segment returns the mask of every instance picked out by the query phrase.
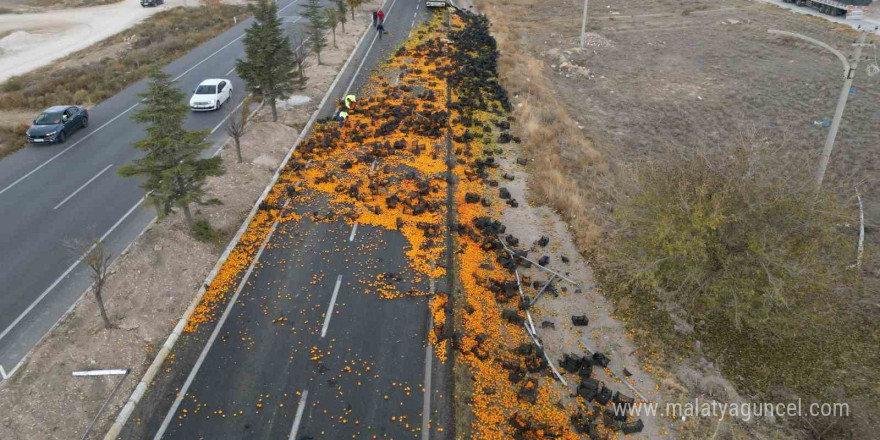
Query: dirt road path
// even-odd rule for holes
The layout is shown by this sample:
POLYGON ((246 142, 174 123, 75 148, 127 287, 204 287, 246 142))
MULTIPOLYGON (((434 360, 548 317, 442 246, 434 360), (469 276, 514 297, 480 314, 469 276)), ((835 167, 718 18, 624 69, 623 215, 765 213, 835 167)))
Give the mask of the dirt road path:
POLYGON ((25 73, 71 53, 81 50, 101 40, 124 30, 134 25, 153 14, 175 7, 187 4, 194 6, 199 3, 195 0, 166 0, 163 6, 146 8, 140 6, 139 0, 124 0, 116 4, 86 8, 55 10, 41 13, 23 14, 0 14, 0 78, 0 83, 13 76, 25 73))

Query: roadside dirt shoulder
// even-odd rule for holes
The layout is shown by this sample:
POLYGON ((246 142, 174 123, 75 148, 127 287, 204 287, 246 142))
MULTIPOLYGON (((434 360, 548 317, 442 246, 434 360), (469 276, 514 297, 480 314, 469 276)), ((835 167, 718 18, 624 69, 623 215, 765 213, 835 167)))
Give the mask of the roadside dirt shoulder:
POLYGON ((224 238, 216 243, 204 243, 194 240, 181 216, 175 215, 151 226, 114 264, 104 292, 106 307, 116 329, 104 330, 91 292, 87 292, 74 308, 32 352, 13 378, 0 384, 0 438, 12 440, 80 438, 118 381, 119 376, 78 378, 71 377, 71 371, 105 368, 131 368, 131 373, 98 421, 94 432, 105 432, 152 360, 158 347, 163 343, 220 255, 227 239, 233 235, 305 124, 370 20, 367 10, 366 4, 344 32, 337 30, 337 50, 329 46, 322 54, 322 66, 311 61, 305 72, 310 81, 304 93, 309 102, 279 112, 279 122, 271 122, 271 112, 266 107, 256 115, 242 141, 243 164, 236 163, 235 150, 229 141, 221 152, 227 174, 209 180, 206 199, 212 202, 198 207, 197 215, 208 219, 212 226, 220 230, 224 238))

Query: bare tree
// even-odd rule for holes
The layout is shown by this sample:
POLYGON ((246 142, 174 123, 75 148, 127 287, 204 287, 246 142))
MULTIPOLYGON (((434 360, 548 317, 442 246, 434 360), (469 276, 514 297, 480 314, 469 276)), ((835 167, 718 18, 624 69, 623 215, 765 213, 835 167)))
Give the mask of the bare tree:
POLYGON ((238 164, 243 162, 240 141, 246 131, 247 113, 247 103, 242 106, 242 110, 237 115, 234 110, 230 110, 226 120, 225 129, 227 133, 233 140, 235 145, 238 164))
POLYGON ((324 12, 326 17, 327 27, 332 28, 333 41, 332 39, 334 48, 337 48, 336 41, 336 29, 339 22, 338 17, 337 10, 332 7, 327 7, 324 12))
POLYGON ((109 274, 109 268, 112 257, 106 250, 101 240, 96 238, 88 242, 75 241, 67 246, 78 254, 84 254, 83 262, 89 270, 89 275, 93 283, 92 289, 101 314, 105 329, 110 329, 114 328, 107 314, 102 295, 104 286, 109 274))
POLYGON ((308 79, 305 75, 304 69, 305 63, 310 53, 310 47, 306 44, 307 40, 301 31, 297 31, 292 34, 291 41, 293 47, 294 63, 298 71, 293 77, 294 88, 297 90, 302 90, 304 89, 308 79))

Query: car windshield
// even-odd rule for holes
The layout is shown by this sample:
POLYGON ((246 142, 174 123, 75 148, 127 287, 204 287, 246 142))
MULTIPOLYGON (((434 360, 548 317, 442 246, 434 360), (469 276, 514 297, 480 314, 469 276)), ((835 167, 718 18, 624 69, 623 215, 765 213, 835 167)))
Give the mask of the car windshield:
POLYGON ((35 125, 53 125, 61 123, 62 113, 57 113, 43 112, 34 121, 35 125))
POLYGON ((216 86, 214 85, 201 85, 196 89, 195 94, 200 95, 209 95, 216 94, 216 86))

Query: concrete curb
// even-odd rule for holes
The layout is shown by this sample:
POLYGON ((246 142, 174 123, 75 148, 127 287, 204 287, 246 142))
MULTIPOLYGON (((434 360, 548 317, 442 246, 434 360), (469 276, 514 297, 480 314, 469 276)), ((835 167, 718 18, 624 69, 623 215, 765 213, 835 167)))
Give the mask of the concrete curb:
POLYGON ((153 380, 182 333, 185 326, 203 297, 207 287, 211 283, 227 259, 232 249, 236 246, 257 212, 260 205, 278 181, 282 171, 286 166, 298 146, 312 129, 318 117, 319 113, 329 98, 356 53, 369 33, 372 26, 368 26, 328 89, 323 98, 274 174, 270 182, 253 206, 249 214, 240 227, 207 277, 194 298, 152 362, 105 436, 103 440, 113 440, 117 439, 123 428, 146 391, 148 386, 153 380))

